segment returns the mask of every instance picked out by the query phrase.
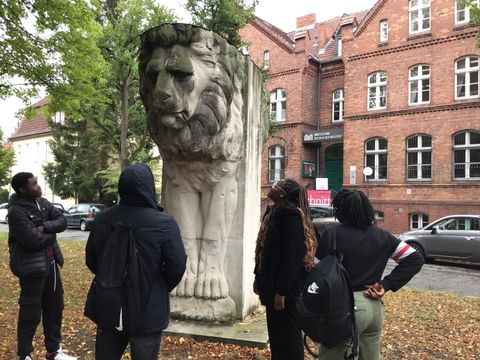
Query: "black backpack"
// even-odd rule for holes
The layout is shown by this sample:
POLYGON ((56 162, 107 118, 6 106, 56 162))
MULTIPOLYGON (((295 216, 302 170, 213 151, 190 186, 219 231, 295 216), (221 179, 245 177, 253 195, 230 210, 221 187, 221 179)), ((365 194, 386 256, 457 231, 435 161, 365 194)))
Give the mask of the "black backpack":
MULTIPOLYGON (((358 342, 356 330, 353 293, 347 272, 342 264, 343 256, 336 248, 335 229, 329 233, 330 252, 307 274, 297 306, 297 312, 300 326, 304 333, 304 343, 308 344, 306 336, 330 349, 352 337, 352 352, 347 356, 348 350, 345 354, 344 359, 354 359, 358 352, 358 342)), ((307 345, 307 351, 312 352, 307 345)))
POLYGON ((110 227, 110 231, 102 253, 97 272, 90 289, 85 308, 85 315, 97 324, 100 329, 121 331, 130 335, 134 333, 143 317, 147 307, 154 278, 158 269, 145 269, 136 242, 135 231, 159 212, 154 209, 141 208, 128 225, 115 220, 114 211, 117 209, 113 209, 106 215, 110 227))

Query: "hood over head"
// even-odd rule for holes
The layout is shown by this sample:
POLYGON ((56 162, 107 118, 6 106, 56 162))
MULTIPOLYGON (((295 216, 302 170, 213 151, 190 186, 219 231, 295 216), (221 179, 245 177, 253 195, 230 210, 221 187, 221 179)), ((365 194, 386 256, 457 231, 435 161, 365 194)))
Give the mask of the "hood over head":
POLYGON ((134 164, 123 170, 119 178, 118 193, 120 197, 120 205, 124 205, 142 207, 158 208, 153 174, 149 166, 144 164, 134 164))

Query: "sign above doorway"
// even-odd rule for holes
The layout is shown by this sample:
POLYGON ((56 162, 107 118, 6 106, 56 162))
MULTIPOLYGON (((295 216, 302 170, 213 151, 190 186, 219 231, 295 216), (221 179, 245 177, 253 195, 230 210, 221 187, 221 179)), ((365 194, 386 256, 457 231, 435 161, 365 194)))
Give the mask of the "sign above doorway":
POLYGON ((323 141, 328 140, 343 140, 343 128, 332 128, 330 129, 325 129, 314 131, 303 132, 302 138, 304 144, 319 144, 323 141))

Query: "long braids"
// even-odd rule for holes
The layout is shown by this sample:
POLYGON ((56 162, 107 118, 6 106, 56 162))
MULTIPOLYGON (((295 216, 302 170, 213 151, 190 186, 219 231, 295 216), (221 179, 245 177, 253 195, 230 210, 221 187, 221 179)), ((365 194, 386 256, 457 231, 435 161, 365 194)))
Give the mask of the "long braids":
MULTIPOLYGON (((296 207, 300 215, 304 231, 304 239, 306 248, 306 252, 304 258, 304 266, 308 272, 314 265, 314 259, 317 247, 317 243, 313 225, 311 221, 310 213, 307 198, 307 194, 305 188, 293 180, 287 179, 283 183, 282 189, 285 191, 285 197, 284 201, 288 202, 296 207)), ((255 260, 258 267, 260 270, 262 259, 263 247, 269 224, 271 220, 283 202, 283 201, 274 204, 268 208, 262 220, 256 243, 255 256, 255 260)))

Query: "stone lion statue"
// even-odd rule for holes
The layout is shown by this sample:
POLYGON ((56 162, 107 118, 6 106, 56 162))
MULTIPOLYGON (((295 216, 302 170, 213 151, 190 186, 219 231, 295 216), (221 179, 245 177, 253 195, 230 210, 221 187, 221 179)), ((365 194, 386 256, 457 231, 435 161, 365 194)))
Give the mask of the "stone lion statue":
POLYGON ((163 193, 163 204, 168 212, 174 216, 180 227, 188 257, 186 273, 174 292, 175 296, 219 299, 228 297, 229 289, 224 270, 225 254, 231 226, 237 206, 237 173, 239 163, 242 159, 244 140, 242 119, 244 78, 243 73, 243 56, 223 38, 211 31, 185 24, 166 24, 143 33, 140 57, 140 95, 147 112, 148 128, 158 147, 164 162, 163 193))

